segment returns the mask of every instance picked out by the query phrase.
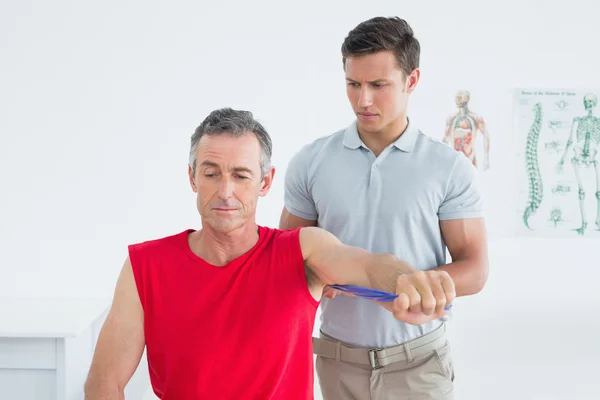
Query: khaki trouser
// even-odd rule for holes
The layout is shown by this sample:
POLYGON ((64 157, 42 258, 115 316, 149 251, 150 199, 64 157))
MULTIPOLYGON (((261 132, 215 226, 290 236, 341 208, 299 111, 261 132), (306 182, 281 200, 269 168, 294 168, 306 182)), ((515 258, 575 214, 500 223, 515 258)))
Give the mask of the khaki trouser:
POLYGON ((445 336, 445 323, 439 328, 423 336, 400 345, 384 349, 370 349, 351 347, 334 339, 321 332, 320 338, 313 338, 314 353, 317 354, 316 369, 324 400, 398 400, 402 399, 435 400, 453 400, 453 389, 454 371, 450 351, 450 346, 445 336))

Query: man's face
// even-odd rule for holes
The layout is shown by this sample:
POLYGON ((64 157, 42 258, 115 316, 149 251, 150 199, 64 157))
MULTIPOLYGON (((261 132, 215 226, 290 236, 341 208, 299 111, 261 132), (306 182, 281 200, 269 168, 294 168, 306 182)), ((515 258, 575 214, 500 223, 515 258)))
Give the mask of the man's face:
POLYGON ((357 124, 360 132, 369 133, 379 132, 406 116, 406 111, 408 96, 415 88, 419 78, 420 71, 416 68, 407 79, 398 65, 394 55, 391 51, 383 51, 372 54, 356 57, 348 57, 345 62, 345 68, 347 88, 347 95, 357 119, 357 124))
POLYGON ((226 233, 239 228, 250 222, 254 222, 255 211, 258 198, 267 194, 270 188, 274 174, 274 167, 262 180, 260 167, 261 155, 261 147, 256 135, 249 133, 240 137, 234 137, 229 135, 203 136, 198 143, 195 175, 188 167, 191 186, 194 192, 198 194, 197 199, 197 206, 201 216, 203 225, 207 224, 216 231, 226 233))

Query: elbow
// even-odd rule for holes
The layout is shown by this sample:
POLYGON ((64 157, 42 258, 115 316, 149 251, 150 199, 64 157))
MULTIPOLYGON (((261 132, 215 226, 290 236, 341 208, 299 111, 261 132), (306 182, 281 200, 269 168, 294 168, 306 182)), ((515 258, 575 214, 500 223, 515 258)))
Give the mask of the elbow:
POLYGON ((85 381, 84 388, 84 400, 124 400, 124 388, 122 388, 116 383, 105 380, 101 381, 92 376, 91 376, 85 381))
POLYGON ((489 272, 489 264, 487 260, 485 260, 480 263, 476 273, 473 280, 472 293, 470 294, 477 294, 481 292, 485 286, 488 280, 489 272))

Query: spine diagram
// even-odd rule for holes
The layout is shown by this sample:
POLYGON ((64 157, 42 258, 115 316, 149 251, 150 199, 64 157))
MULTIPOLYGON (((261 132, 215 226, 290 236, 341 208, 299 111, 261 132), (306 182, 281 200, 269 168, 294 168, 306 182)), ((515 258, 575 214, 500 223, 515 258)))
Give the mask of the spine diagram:
POLYGON ((541 103, 536 103, 533 108, 534 116, 534 120, 529 130, 526 141, 526 150, 525 155, 526 167, 529 185, 529 192, 528 203, 523 215, 523 221, 526 227, 531 229, 528 222, 529 217, 540 207, 543 197, 543 192, 542 179, 538 162, 538 146, 539 138, 542 122, 542 108, 541 103))

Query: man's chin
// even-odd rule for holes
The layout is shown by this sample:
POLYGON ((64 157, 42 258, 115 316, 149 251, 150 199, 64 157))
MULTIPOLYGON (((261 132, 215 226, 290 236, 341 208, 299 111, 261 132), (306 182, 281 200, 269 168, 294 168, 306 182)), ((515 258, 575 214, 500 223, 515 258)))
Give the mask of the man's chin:
POLYGON ((228 218, 226 217, 212 218, 207 220, 203 223, 209 225, 212 230, 219 233, 226 234, 241 228, 248 222, 237 217, 232 216, 228 218))
POLYGON ((377 132, 381 130, 381 124, 377 122, 373 121, 363 121, 359 120, 357 123, 358 128, 364 133, 372 133, 377 132))

